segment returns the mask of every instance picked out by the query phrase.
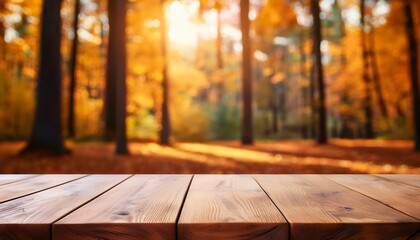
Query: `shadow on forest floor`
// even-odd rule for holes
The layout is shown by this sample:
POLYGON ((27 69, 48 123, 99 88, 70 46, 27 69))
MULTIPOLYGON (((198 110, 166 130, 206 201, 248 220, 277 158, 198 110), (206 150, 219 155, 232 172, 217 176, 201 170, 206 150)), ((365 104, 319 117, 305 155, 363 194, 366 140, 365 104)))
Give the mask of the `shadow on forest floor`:
POLYGON ((39 154, 16 156, 25 143, 8 142, 0 143, 0 173, 420 173, 420 154, 411 151, 412 142, 406 141, 349 140, 334 140, 328 145, 320 146, 308 141, 257 142, 254 146, 243 146, 236 142, 192 143, 177 143, 170 147, 161 146, 154 143, 130 143, 131 156, 115 156, 113 144, 109 143, 84 143, 72 144, 73 151, 71 155, 61 156, 48 156, 39 154))

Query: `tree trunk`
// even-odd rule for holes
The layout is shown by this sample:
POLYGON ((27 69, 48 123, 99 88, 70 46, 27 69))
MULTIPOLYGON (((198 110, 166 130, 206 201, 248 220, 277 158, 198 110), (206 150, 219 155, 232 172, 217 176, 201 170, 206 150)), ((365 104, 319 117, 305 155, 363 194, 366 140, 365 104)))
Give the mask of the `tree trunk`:
POLYGON ((301 82, 302 104, 301 107, 304 109, 302 115, 303 121, 302 119, 301 128, 301 134, 304 139, 308 138, 309 120, 308 112, 305 110, 308 109, 309 102, 308 85, 307 83, 303 84, 302 83, 303 81, 307 81, 306 57, 305 52, 304 46, 305 44, 305 36, 304 31, 305 30, 301 29, 299 35, 299 53, 300 57, 299 61, 301 82))
POLYGON ((322 34, 321 32, 320 9, 318 0, 311 0, 311 7, 313 18, 313 44, 314 66, 314 79, 318 86, 318 92, 319 98, 316 105, 317 110, 318 114, 318 132, 316 140, 319 144, 323 144, 327 143, 326 120, 325 92, 324 86, 323 71, 321 49, 322 34))
POLYGON ((164 59, 164 63, 162 73, 163 78, 162 79, 162 115, 161 124, 162 124, 160 132, 160 144, 165 145, 170 145, 170 132, 171 128, 170 123, 169 108, 168 104, 169 100, 169 82, 168 75, 167 70, 168 72, 167 47, 167 31, 165 13, 164 8, 164 4, 165 0, 161 0, 162 9, 161 22, 161 44, 162 56, 164 59))
POLYGON ((309 83, 309 101, 310 115, 309 119, 310 123, 309 124, 310 132, 310 136, 315 139, 317 135, 317 128, 316 130, 317 122, 316 99, 315 98, 316 85, 315 78, 315 64, 313 63, 310 70, 309 83))
POLYGON ((369 75, 369 61, 368 56, 369 58, 368 51, 366 42, 365 23, 364 19, 365 13, 365 0, 360 0, 360 10, 361 16, 360 20, 361 28, 361 43, 362 49, 363 71, 363 78, 365 90, 365 96, 363 102, 364 111, 365 119, 365 138, 374 138, 373 127, 372 100, 371 79, 369 75))
POLYGON ((418 71, 418 57, 415 27, 414 24, 413 15, 409 0, 405 0, 404 3, 405 14, 406 18, 406 22, 407 36, 409 44, 409 52, 408 50, 410 65, 410 74, 412 94, 413 119, 414 129, 414 136, 415 148, 414 146, 415 151, 420 151, 420 101, 418 71))
POLYGON ((251 50, 251 46, 249 33, 250 29, 249 10, 249 0, 240 0, 240 9, 242 40, 242 48, 243 46, 242 55, 242 136, 241 140, 242 144, 247 145, 253 144, 253 136, 252 113, 252 81, 251 50))
POLYGON ((388 114, 381 86, 381 80, 376 55, 376 50, 374 26, 371 25, 371 33, 369 38, 370 42, 370 54, 372 66, 373 76, 373 81, 375 89, 378 99, 378 101, 381 113, 385 118, 388 118, 388 114))
POLYGON ((60 46, 61 44, 61 19, 60 15, 61 5, 61 1, 53 0, 44 0, 42 6, 42 16, 39 67, 37 81, 37 87, 35 119, 30 139, 24 151, 41 150, 52 151, 58 154, 62 154, 66 153, 62 137, 61 108, 61 88, 62 82, 60 46))
POLYGON ((216 61, 217 73, 218 81, 216 85, 217 89, 218 99, 219 103, 222 104, 222 100, 224 93, 224 85, 222 75, 222 71, 224 66, 222 50, 223 39, 222 36, 222 28, 221 15, 222 7, 219 1, 216 1, 217 19, 217 26, 216 47, 216 61))
POLYGON ((105 97, 104 105, 105 135, 106 140, 111 141, 115 140, 116 136, 116 107, 116 99, 117 75, 115 63, 119 61, 116 60, 118 54, 117 47, 118 46, 117 39, 121 36, 115 36, 115 31, 118 31, 118 20, 119 22, 118 15, 117 10, 113 7, 120 4, 113 0, 108 0, 109 29, 108 51, 106 72, 105 97))
POLYGON ((75 0, 74 16, 73 23, 73 27, 74 37, 71 48, 70 64, 69 69, 70 80, 69 89, 69 95, 68 130, 68 134, 71 139, 75 136, 75 96, 76 76, 76 72, 77 52, 78 42, 79 42, 77 30, 78 30, 78 22, 79 24, 78 18, 80 11, 80 0, 75 0))
POLYGON ((113 127, 110 123, 115 124, 116 142, 116 154, 128 154, 126 132, 126 35, 125 31, 126 23, 126 0, 109 0, 108 4, 109 18, 109 42, 108 51, 107 74, 107 84, 109 83, 112 85, 107 85, 107 108, 108 112, 106 113, 110 120, 106 130, 109 130, 112 134, 113 127), (114 112, 113 116, 109 115, 114 112))
MULTIPOLYGON (((4 49, 4 39, 6 27, 5 26, 5 18, 0 18, 0 58, 2 61, 1 66, 0 64, 0 68, 5 61, 4 56, 5 58, 4 49)), ((6 0, 0 0, 0 14, 4 16, 5 15, 6 7, 6 0)))
POLYGON ((274 91, 270 106, 271 107, 272 117, 272 128, 271 128, 273 133, 278 133, 278 110, 277 99, 277 95, 274 91))

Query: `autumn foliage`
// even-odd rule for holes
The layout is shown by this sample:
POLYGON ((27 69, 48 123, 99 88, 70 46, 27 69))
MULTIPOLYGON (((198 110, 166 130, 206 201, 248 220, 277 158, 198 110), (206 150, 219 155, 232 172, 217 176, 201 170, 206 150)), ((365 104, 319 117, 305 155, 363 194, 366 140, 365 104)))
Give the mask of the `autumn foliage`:
MULTIPOLYGON (((143 1, 127 1, 126 28, 127 67, 126 72, 127 98, 126 111, 127 135, 130 140, 157 141, 162 125, 163 69, 167 67, 168 81, 168 107, 170 115, 171 141, 199 141, 239 139, 241 134, 241 96, 242 52, 240 24, 240 1, 215 0, 187 1, 143 1), (162 14, 167 24, 166 55, 162 46, 162 14)), ((321 51, 326 96, 327 134, 335 138, 352 138, 411 139, 414 131, 406 25, 403 0, 366 0, 364 33, 370 59, 369 69, 365 70, 372 81, 367 87, 362 75, 365 67, 362 52, 359 1, 353 0, 319 0, 322 34, 321 51), (372 112, 373 136, 367 136, 365 126, 367 119, 363 110, 366 106, 366 89, 370 90, 371 100, 368 104, 372 112)), ((314 81, 312 20, 309 1, 299 0, 252 1, 249 12, 251 23, 251 44, 253 95, 252 103, 254 136, 258 139, 283 139, 314 138, 319 132, 317 105, 320 101, 317 90, 319 83, 314 81)), ((74 94, 74 140, 102 140, 106 129, 104 107, 107 52, 110 37, 107 0, 83 0, 81 5, 76 32, 73 27, 75 0, 63 0, 60 11, 62 20, 61 37, 62 79, 62 126, 68 126, 70 94, 74 94), (69 93, 71 48, 76 33, 78 39, 75 73, 76 82, 74 93, 69 93)), ((0 0, 0 140, 23 140, 29 138, 34 119, 36 82, 38 71, 39 47, 42 1, 0 0)), ((420 7, 418 1, 411 1, 418 39, 420 39, 419 18, 420 7)), ((68 136, 67 127, 62 127, 63 136, 68 136)))

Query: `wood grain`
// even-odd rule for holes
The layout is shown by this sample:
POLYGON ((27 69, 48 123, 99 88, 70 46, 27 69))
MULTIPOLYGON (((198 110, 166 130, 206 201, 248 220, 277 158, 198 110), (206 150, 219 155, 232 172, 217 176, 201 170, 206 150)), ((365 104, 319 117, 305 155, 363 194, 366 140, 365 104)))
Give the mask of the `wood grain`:
POLYGON ((369 198, 320 176, 314 175, 255 175, 254 177, 260 185, 267 193, 287 219, 290 224, 290 229, 291 239, 405 239, 414 234, 416 230, 420 228, 420 224, 417 220, 410 217, 369 198))
POLYGON ((0 203, 23 196, 46 189, 80 178, 87 175, 57 175, 51 174, 53 175, 42 175, 32 178, 28 178, 23 180, 8 184, 0 186, 0 203))
POLYGON ((30 178, 37 176, 38 175, 32 174, 0 174, 0 185, 3 185, 19 181, 30 178))
POLYGON ((279 211, 251 176, 247 175, 195 175, 185 201, 178 224, 178 233, 179 239, 239 239, 288 239, 288 227, 287 223, 279 211))
POLYGON ((80 206, 100 194, 127 178, 130 175, 92 175, 52 188, 0 204, 0 240, 11 239, 41 239, 50 239, 51 235, 50 228, 52 223, 80 206))
POLYGON ((420 174, 377 174, 377 176, 385 178, 396 181, 410 185, 415 186, 420 188, 420 174))
POLYGON ((163 239, 176 239, 176 220, 192 177, 192 175, 136 175, 88 204, 62 219, 53 225, 53 239, 58 239, 62 240, 71 239, 163 239))
POLYGON ((371 175, 326 175, 326 177, 330 179, 346 186, 354 190, 392 207, 409 215, 418 219, 420 219, 420 192, 419 188, 380 177, 371 175))

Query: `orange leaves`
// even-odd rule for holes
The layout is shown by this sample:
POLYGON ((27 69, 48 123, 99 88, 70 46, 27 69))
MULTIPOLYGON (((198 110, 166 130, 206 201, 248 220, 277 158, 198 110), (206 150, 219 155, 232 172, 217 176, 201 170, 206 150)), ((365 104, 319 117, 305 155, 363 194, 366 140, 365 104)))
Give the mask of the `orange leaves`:
POLYGON ((255 28, 257 33, 261 34, 269 28, 277 28, 281 31, 285 31, 289 30, 297 25, 297 17, 294 12, 293 8, 290 4, 283 0, 267 0, 267 2, 261 9, 255 21, 255 28))

